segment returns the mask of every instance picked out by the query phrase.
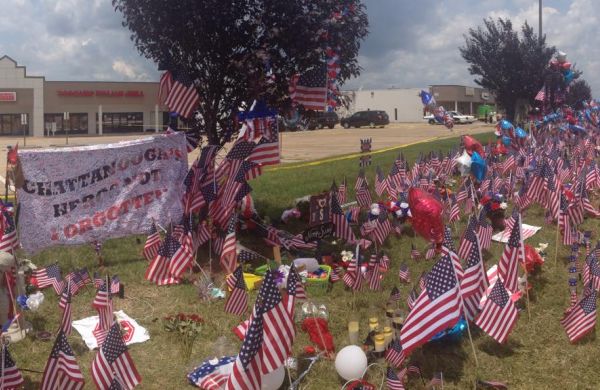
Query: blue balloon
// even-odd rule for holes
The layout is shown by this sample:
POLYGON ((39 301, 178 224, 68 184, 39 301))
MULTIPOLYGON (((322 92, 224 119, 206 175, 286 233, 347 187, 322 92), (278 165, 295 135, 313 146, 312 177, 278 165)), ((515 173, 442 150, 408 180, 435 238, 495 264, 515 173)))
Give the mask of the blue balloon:
POLYGON ((506 146, 510 146, 511 142, 511 138, 507 136, 502 136, 502 143, 506 146))
POLYGON ((563 75, 566 83, 568 84, 569 83, 572 81, 573 81, 575 75, 573 71, 569 69, 570 70, 565 71, 563 75))
POLYGON ((519 138, 526 138, 527 136, 527 132, 523 129, 521 127, 517 127, 516 130, 516 136, 519 138))
POLYGON ((424 106, 428 106, 432 104, 435 104, 433 97, 430 93, 424 90, 423 89, 420 93, 420 98, 421 96, 422 103, 424 106))
POLYGON ((508 130, 512 128, 513 127, 511 123, 507 120, 503 119, 500 123, 502 129, 504 130, 508 130))
POLYGON ((483 159, 477 152, 473 152, 471 156, 471 172, 478 182, 482 182, 486 175, 487 169, 486 163, 483 159))

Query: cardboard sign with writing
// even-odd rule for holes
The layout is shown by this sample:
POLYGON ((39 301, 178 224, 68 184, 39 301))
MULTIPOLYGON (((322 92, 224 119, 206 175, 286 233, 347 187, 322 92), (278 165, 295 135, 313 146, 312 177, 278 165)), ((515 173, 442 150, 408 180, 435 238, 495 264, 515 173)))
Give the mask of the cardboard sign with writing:
POLYGON ((323 224, 314 226, 307 229, 302 233, 304 242, 316 241, 332 236, 334 228, 333 223, 329 222, 323 224))
POLYGON ((19 231, 22 247, 30 253, 55 245, 74 245, 134 234, 146 233, 153 219, 163 225, 179 222, 183 213, 182 200, 184 188, 183 182, 188 168, 185 136, 182 132, 111 144, 54 149, 22 150, 18 152, 19 165, 18 169, 17 194, 20 205, 19 231))
POLYGON ((309 226, 314 226, 329 222, 330 222, 330 209, 331 201, 329 192, 328 192, 317 195, 311 196, 309 201, 310 207, 310 215, 309 226))

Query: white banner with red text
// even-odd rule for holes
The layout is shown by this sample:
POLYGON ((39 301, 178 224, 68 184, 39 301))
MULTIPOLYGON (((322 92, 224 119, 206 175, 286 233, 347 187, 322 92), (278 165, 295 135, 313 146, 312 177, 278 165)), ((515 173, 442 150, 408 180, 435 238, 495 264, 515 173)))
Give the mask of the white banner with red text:
POLYGON ((19 163, 16 175, 17 198, 20 207, 18 224, 21 244, 29 254, 54 245, 74 245, 147 232, 153 219, 160 224, 179 223, 183 213, 182 200, 184 189, 184 181, 188 167, 185 134, 179 133, 151 137, 111 144, 36 150, 18 150, 19 163))

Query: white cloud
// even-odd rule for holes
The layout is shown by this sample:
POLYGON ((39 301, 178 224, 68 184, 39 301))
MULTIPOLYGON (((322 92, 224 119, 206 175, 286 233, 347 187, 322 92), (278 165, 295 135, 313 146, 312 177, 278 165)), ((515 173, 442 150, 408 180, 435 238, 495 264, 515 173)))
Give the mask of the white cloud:
POLYGON ((139 71, 135 65, 129 64, 124 61, 119 59, 113 62, 112 66, 112 70, 121 75, 131 80, 144 81, 149 79, 148 75, 144 73, 139 71))

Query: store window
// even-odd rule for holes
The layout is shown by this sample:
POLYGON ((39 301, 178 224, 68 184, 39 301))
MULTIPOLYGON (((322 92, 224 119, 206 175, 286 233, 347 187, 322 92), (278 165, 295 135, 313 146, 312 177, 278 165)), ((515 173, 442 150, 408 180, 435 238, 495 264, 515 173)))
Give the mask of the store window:
MULTIPOLYGON (((21 124, 21 114, 17 113, 18 114, 0 114, 0 135, 29 135, 29 120, 27 120, 27 124, 21 124)), ((27 115, 27 119, 29 119, 28 113, 27 115)))
MULTIPOLYGON (((143 131, 143 112, 116 113, 106 112, 102 114, 103 133, 122 133, 139 132, 143 131)), ((98 114, 96 114, 97 123, 96 130, 98 132, 99 125, 98 124, 98 114)))
POLYGON ((46 135, 64 135, 68 131, 69 134, 88 134, 88 113, 69 113, 69 120, 64 120, 64 113, 49 113, 44 115, 44 129, 46 135))

